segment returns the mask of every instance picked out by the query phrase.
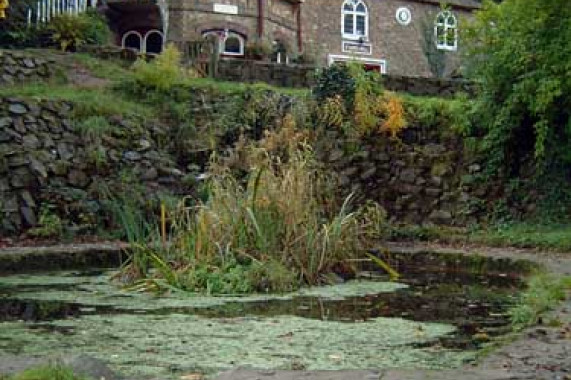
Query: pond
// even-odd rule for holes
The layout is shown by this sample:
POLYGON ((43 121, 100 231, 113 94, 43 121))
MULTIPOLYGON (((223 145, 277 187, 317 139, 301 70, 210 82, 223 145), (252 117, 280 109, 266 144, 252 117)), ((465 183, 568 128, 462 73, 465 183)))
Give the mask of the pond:
POLYGON ((101 270, 22 274, 0 277, 0 353, 29 355, 64 355, 84 353, 108 362, 114 369, 136 378, 154 377, 178 379, 185 373, 201 372, 211 376, 222 370, 239 366, 273 369, 307 369, 454 368, 474 360, 486 342, 511 330, 507 313, 524 284, 521 275, 531 268, 530 263, 423 253, 393 257, 390 262, 402 274, 398 282, 393 282, 369 264, 365 266, 358 280, 280 295, 256 295, 244 297, 211 297, 178 293, 160 296, 121 290, 110 281, 113 271, 101 270))

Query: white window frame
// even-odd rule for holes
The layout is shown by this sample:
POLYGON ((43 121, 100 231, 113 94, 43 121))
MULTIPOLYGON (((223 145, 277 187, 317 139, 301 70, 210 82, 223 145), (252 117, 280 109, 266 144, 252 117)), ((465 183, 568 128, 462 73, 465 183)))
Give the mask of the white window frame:
POLYGON ((122 40, 121 42, 121 46, 124 50, 126 48, 125 43, 127 39, 130 35, 136 35, 139 39, 139 46, 140 46, 138 50, 139 53, 143 53, 145 48, 144 39, 142 35, 138 31, 132 30, 123 34, 122 40))
POLYGON ((226 30, 212 30, 206 32, 202 34, 203 39, 211 35, 215 36, 218 42, 218 50, 219 54, 226 56, 230 56, 243 57, 245 53, 245 38, 239 34, 232 31, 226 30), (229 52, 225 51, 225 46, 226 40, 231 37, 239 39, 240 45, 240 49, 239 53, 233 52, 229 52))
POLYGON ((382 59, 374 59, 362 57, 358 57, 346 55, 334 55, 328 54, 328 66, 330 66, 337 62, 358 62, 363 64, 372 65, 376 65, 380 67, 380 74, 387 74, 387 64, 386 60, 382 59))
MULTIPOLYGON (((158 34, 161 38, 162 42, 161 51, 163 51, 165 46, 165 37, 162 31, 155 29, 153 29, 148 31, 145 35, 143 40, 142 49, 145 54, 147 53, 147 43, 148 37, 152 34, 158 34)), ((157 54, 155 53, 150 53, 153 54, 157 54)))
POLYGON ((363 0, 345 0, 342 5, 341 12, 341 24, 342 36, 344 39, 368 41, 369 31, 369 13, 368 8, 366 4, 363 0), (365 20, 365 26, 364 35, 358 34, 357 29, 357 20, 358 16, 364 16, 365 20), (345 33, 345 19, 347 15, 351 16, 353 20, 353 33, 345 33), (365 9, 365 12, 359 12, 355 9, 360 5, 363 5, 365 9), (354 9, 352 11, 346 10, 344 6, 349 5, 354 9))
POLYGON ((455 15, 450 11, 446 10, 438 13, 435 20, 434 33, 435 37, 435 41, 437 49, 441 50, 456 51, 458 44, 458 21, 455 15), (449 39, 452 35, 453 41, 453 45, 448 44, 449 39), (442 36, 439 34, 438 29, 442 27, 442 36), (442 17, 443 21, 439 21, 442 17), (452 24, 451 19, 453 22, 452 24))

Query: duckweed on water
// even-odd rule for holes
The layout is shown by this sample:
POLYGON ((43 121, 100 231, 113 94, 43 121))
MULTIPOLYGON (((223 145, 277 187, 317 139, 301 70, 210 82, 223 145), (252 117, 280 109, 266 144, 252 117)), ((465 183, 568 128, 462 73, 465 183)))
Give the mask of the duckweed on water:
POLYGON ((286 294, 262 294, 238 297, 216 297, 180 292, 170 295, 165 295, 158 297, 145 293, 137 293, 120 290, 109 281, 114 272, 108 272, 98 276, 87 276, 69 272, 50 275, 17 275, 0 278, 0 286, 19 299, 70 302, 77 303, 87 306, 109 306, 127 310, 158 310, 168 308, 179 308, 183 307, 200 308, 218 306, 233 302, 254 302, 276 300, 288 300, 298 297, 310 296, 333 300, 395 291, 407 287, 405 284, 386 282, 353 281, 337 285, 309 288, 286 294), (54 285, 63 285, 63 288, 54 289, 54 285))
POLYGON ((395 318, 378 318, 362 323, 327 322, 290 316, 267 318, 248 317, 227 319, 209 319, 191 315, 172 314, 168 315, 137 315, 89 316, 46 324, 5 323, 0 333, 0 352, 16 351, 21 354, 38 355, 49 351, 64 355, 81 352, 111 363, 116 369, 133 376, 167 376, 169 371, 178 372, 198 369, 210 373, 237 366, 248 366, 272 369, 298 367, 313 369, 379 368, 388 366, 434 368, 457 366, 473 353, 464 354, 442 349, 423 350, 416 348, 412 344, 429 342, 454 331, 453 326, 434 323, 421 323, 395 318))

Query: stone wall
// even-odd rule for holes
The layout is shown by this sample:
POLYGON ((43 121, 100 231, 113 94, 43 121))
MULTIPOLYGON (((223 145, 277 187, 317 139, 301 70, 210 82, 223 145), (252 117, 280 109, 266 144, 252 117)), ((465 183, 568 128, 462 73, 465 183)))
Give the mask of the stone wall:
MULTIPOLYGON (((271 62, 255 61, 239 59, 221 59, 218 64, 217 78, 223 80, 252 83, 257 82, 263 82, 278 86, 292 87, 296 88, 309 87, 315 85, 315 75, 318 71, 318 67, 305 65, 288 65, 271 62)), ((425 96, 450 96, 459 92, 472 93, 472 86, 470 82, 460 79, 444 79, 417 77, 409 77, 394 75, 383 75, 383 84, 387 90, 425 96)))
POLYGON ((254 83, 255 82, 264 82, 275 86, 294 87, 311 87, 314 82, 314 75, 317 69, 313 66, 295 65, 288 65, 269 62, 235 59, 225 59, 218 61, 217 78, 223 80, 254 83))
POLYGON ((0 85, 20 83, 28 81, 40 80, 48 78, 53 74, 52 66, 52 62, 45 59, 41 58, 36 55, 28 54, 19 51, 5 50, 0 50, 0 85))
POLYGON ((443 139, 435 133, 412 129, 408 131, 410 141, 396 140, 383 136, 363 142, 348 139, 333 131, 329 131, 318 143, 316 150, 318 158, 340 175, 340 185, 343 195, 354 194, 358 201, 373 200, 379 203, 386 209, 391 220, 416 224, 464 225, 476 221, 471 205, 475 199, 463 185, 462 178, 467 172, 481 170, 464 162, 461 140, 443 139))
POLYGON ((403 92, 415 95, 448 97, 460 92, 473 95, 474 87, 472 82, 462 79, 441 79, 435 78, 409 77, 394 75, 385 75, 383 78, 383 84, 386 89, 397 92, 403 92))
POLYGON ((157 147, 157 140, 167 141, 166 132, 153 125, 140 127, 119 119, 108 120, 112 130, 102 136, 85 131, 81 132, 72 120, 73 110, 71 104, 65 102, 24 100, 12 98, 0 99, 0 235, 12 235, 37 224, 42 206, 51 205, 53 213, 57 214, 72 226, 79 229, 92 227, 99 222, 103 208, 103 199, 116 194, 121 189, 135 196, 134 188, 142 186, 141 191, 150 199, 156 194, 184 190, 182 183, 183 172, 177 168, 171 157, 157 147))

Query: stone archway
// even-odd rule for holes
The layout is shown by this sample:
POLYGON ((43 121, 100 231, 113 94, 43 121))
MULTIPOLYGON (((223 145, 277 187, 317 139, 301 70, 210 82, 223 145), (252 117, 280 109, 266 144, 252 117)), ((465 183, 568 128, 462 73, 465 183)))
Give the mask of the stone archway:
POLYGON ((165 32, 165 23, 168 10, 166 11, 154 2, 148 1, 140 1, 134 2, 130 0, 107 0, 105 12, 109 20, 109 24, 116 36, 116 43, 125 48, 131 48, 143 54, 157 54, 161 52, 166 41, 165 32), (138 36, 140 42, 137 49, 136 40, 138 36))

